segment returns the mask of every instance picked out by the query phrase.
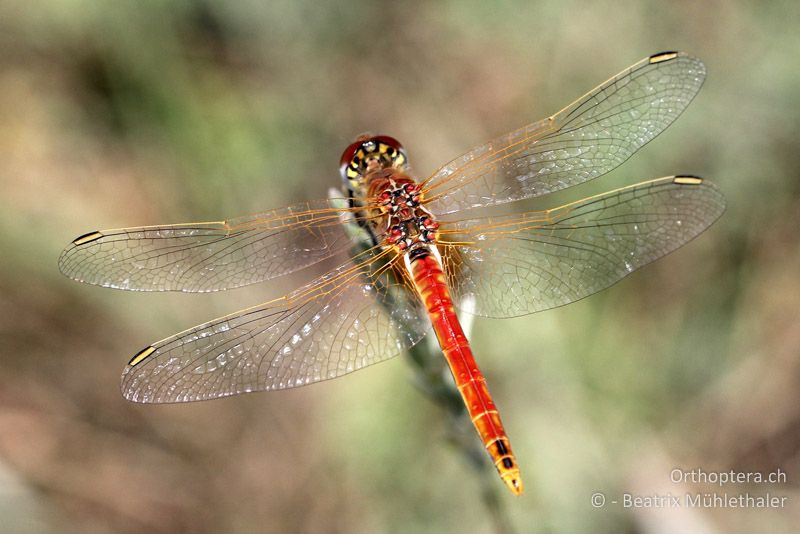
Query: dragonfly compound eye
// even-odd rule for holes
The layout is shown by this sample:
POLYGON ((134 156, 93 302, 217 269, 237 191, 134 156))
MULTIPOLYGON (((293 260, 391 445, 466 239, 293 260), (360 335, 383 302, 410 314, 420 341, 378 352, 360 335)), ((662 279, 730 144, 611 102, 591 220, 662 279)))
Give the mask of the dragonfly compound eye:
POLYGON ((400 142, 389 136, 376 136, 362 135, 343 152, 340 162, 340 171, 344 180, 357 182, 361 180, 372 165, 378 168, 394 168, 402 171, 406 168, 408 159, 405 150, 400 142))

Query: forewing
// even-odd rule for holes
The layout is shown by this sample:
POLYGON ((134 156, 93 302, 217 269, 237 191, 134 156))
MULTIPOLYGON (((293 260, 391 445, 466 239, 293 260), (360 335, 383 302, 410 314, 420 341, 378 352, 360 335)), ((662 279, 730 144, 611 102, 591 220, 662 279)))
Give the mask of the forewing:
POLYGON ((350 215, 347 209, 338 209, 331 200, 309 202, 256 215, 226 221, 131 228, 93 232, 80 237, 64 250, 59 259, 59 268, 67 276, 81 282, 119 289, 149 291, 207 292, 239 287, 293 272, 348 250, 350 243, 342 221, 350 215))
POLYGON ((429 324, 417 298, 390 269, 376 270, 376 262, 358 267, 344 265, 284 298, 201 325, 156 343, 137 354, 125 369, 122 376, 122 393, 128 400, 147 403, 183 402, 216 398, 248 392, 291 388, 337 377, 392 357, 416 343, 427 331, 429 324))
POLYGON ((633 153, 668 127, 685 109, 699 90, 705 77, 705 67, 700 60, 679 52, 668 52, 646 58, 620 73, 554 115, 493 140, 468 152, 439 169, 425 184, 424 191, 428 199, 427 207, 437 216, 472 208, 494 205, 542 195, 587 181, 607 173, 628 159, 633 153))
POLYGON ((589 198, 549 211, 493 218, 459 221, 442 234, 444 239, 454 239, 460 233, 464 244, 451 247, 459 252, 448 254, 448 281, 457 301, 469 297, 475 300, 474 314, 490 317, 514 317, 568 304, 608 287, 637 269, 665 255, 691 240, 711 225, 725 210, 725 199, 717 187, 696 177, 669 177, 646 182, 589 198))

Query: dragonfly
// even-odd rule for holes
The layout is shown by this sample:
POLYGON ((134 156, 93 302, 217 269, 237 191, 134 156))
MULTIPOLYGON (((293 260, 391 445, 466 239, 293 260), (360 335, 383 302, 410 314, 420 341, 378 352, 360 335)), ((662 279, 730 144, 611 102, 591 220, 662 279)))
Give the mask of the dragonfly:
POLYGON ((301 203, 250 216, 219 221, 94 231, 75 238, 59 257, 60 271, 76 281, 123 290, 202 293, 230 289, 280 277, 330 261, 339 265, 282 297, 196 326, 145 347, 129 361, 121 376, 121 392, 130 402, 167 403, 205 400, 251 392, 293 388, 341 376, 403 353, 433 331, 474 427, 500 477, 514 495, 524 492, 520 469, 498 411, 455 309, 490 318, 516 317, 568 304, 607 288, 635 270, 671 252, 699 235, 724 213, 725 199, 718 187, 695 175, 680 175, 654 179, 545 210, 529 211, 522 207, 484 216, 481 210, 542 196, 592 180, 613 170, 670 125, 682 113, 700 89, 707 71, 700 60, 681 52, 663 52, 642 59, 551 116, 487 142, 454 159, 422 181, 411 177, 407 152, 400 142, 387 135, 361 135, 344 151, 339 164, 343 183, 341 197, 301 203))

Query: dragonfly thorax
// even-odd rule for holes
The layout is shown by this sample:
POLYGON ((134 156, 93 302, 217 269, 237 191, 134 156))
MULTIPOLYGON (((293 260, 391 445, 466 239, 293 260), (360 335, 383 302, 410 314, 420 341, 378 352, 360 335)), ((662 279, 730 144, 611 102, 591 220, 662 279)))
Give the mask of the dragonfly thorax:
POLYGON ((431 213, 421 205, 421 191, 419 185, 407 177, 399 181, 392 179, 387 180, 384 188, 377 196, 378 207, 386 217, 386 240, 388 244, 404 252, 436 241, 438 225, 431 213))

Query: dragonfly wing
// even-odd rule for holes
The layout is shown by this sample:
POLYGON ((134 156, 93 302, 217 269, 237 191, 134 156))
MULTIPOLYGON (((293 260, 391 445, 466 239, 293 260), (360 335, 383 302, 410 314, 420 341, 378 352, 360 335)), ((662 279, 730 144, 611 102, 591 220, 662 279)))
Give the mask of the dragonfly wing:
POLYGON ((85 283, 126 290, 208 292, 239 287, 293 272, 348 250, 351 242, 343 226, 343 218, 349 214, 348 210, 335 208, 333 201, 323 200, 305 203, 256 215, 226 221, 132 228, 92 232, 76 239, 62 253, 59 259, 59 268, 66 276, 85 283))
POLYGON ((610 171, 628 159, 633 153, 668 127, 685 109, 699 90, 705 77, 705 67, 701 61, 682 53, 670 52, 655 55, 644 59, 609 80, 554 115, 493 140, 468 152, 444 166, 428 179, 423 190, 428 198, 427 206, 436 216, 472 208, 488 206, 539 196, 593 179, 610 171))
POLYGON ((460 221, 446 231, 466 236, 451 254, 448 282, 457 298, 474 297, 474 314, 490 317, 515 317, 567 304, 609 287, 637 269, 671 252, 700 234, 722 214, 725 208, 725 198, 715 185, 695 177, 669 177, 642 183, 585 199, 548 211, 501 217, 460 221))
POLYGON ((185 402, 228 396, 246 392, 292 388, 340 376, 392 357, 419 341, 427 332, 429 324, 414 293, 407 290, 404 282, 396 278, 391 268, 376 273, 374 263, 358 267, 349 262, 286 297, 206 323, 156 343, 137 354, 124 370, 121 384, 123 395, 131 401, 149 403, 185 402))

